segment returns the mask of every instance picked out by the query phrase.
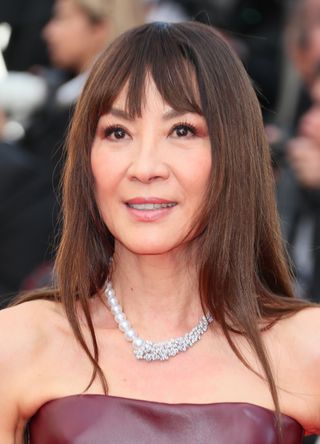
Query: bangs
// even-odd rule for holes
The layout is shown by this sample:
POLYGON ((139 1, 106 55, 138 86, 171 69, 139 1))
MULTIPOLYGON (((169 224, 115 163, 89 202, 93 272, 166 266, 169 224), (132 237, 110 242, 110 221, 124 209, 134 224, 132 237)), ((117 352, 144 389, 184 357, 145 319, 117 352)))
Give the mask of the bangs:
POLYGON ((144 27, 139 28, 136 32, 130 35, 130 42, 126 38, 126 33, 111 46, 108 61, 109 68, 104 83, 104 87, 100 89, 100 115, 108 112, 114 102, 123 89, 127 89, 126 111, 132 117, 141 116, 141 111, 145 102, 145 90, 148 79, 152 79, 164 101, 174 109, 180 112, 194 112, 202 114, 197 77, 192 55, 187 47, 180 42, 176 35, 172 38, 172 33, 176 34, 178 29, 172 29, 169 24, 158 23, 151 27, 145 32, 144 27), (119 45, 122 49, 119 61, 119 45))

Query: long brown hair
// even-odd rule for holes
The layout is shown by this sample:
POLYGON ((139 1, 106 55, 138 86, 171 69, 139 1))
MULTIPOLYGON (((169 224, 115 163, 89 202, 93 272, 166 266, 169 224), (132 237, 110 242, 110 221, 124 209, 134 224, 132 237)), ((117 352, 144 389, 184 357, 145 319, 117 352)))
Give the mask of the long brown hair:
POLYGON ((209 190, 199 218, 201 254, 198 259, 199 269, 199 288, 202 302, 221 326, 233 350, 244 364, 248 365, 232 338, 232 331, 245 335, 260 361, 278 412, 279 408, 276 386, 261 336, 261 325, 271 325, 282 317, 292 314, 309 305, 293 297, 290 275, 281 239, 274 196, 274 187, 268 146, 265 139, 259 104, 249 79, 241 63, 218 33, 208 26, 197 23, 165 24, 156 23, 141 26, 120 36, 101 56, 93 68, 76 108, 67 143, 67 156, 63 188, 63 234, 56 261, 57 296, 62 303, 74 333, 92 362, 94 370, 90 384, 98 374, 107 393, 107 383, 98 362, 99 354, 94 328, 90 313, 88 300, 102 289, 109 270, 109 262, 114 250, 114 240, 100 216, 94 197, 94 182, 90 164, 90 152, 99 117, 108 110, 124 86, 128 84, 127 107, 131 115, 140 115, 143 104, 146 75, 151 75, 163 99, 175 109, 202 113, 207 122, 212 148, 212 169, 209 190), (81 330, 76 308, 77 303, 81 305, 91 332, 92 344, 87 344, 81 330))

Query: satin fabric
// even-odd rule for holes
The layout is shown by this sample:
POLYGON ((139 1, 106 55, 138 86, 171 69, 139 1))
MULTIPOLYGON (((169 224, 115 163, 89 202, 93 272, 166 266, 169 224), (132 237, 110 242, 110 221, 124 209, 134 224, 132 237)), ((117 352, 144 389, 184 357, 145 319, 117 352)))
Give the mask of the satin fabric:
POLYGON ((281 414, 283 437, 282 443, 277 432, 275 413, 268 409, 247 403, 182 404, 171 404, 100 395, 74 395, 50 401, 43 405, 31 420, 29 428, 30 436, 30 444, 301 444, 304 433, 302 426, 292 418, 281 414))

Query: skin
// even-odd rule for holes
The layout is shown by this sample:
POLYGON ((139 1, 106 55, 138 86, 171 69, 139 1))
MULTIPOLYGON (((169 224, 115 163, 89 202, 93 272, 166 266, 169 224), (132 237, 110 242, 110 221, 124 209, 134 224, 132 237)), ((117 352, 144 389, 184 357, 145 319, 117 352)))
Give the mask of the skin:
MULTIPOLYGON (((180 335, 197 323, 201 313, 191 255, 186 256, 197 244, 196 236, 191 234, 186 220, 191 221, 202 200, 210 171, 211 154, 205 123, 202 116, 190 114, 166 120, 162 116, 171 109, 160 97, 151 81, 147 86, 146 104, 142 111, 142 117, 130 121, 111 115, 101 116, 92 149, 92 168, 96 184, 96 198, 103 218, 116 238, 116 250, 113 280, 117 295, 128 317, 142 337, 157 340, 180 335), (163 197, 175 199, 178 204, 172 212, 157 222, 137 222, 128 214, 123 202, 132 197, 132 193, 159 194, 163 197), (182 121, 200 128, 197 137, 183 131, 177 138, 177 127, 182 121), (115 132, 104 131, 110 124, 126 129, 114 142, 115 132)), ((214 322, 201 340, 188 351, 166 362, 140 362, 134 358, 130 344, 125 341, 104 301, 97 297, 89 301, 100 352, 100 364, 107 377, 110 395, 172 403, 196 403, 247 402, 273 409, 273 404, 266 383, 243 365, 232 352, 218 324, 214 322)), ((45 301, 34 301, 0 312, 1 341, 0 346, 0 442, 4 444, 22 444, 22 429, 27 421, 46 401, 83 392, 90 378, 92 367, 74 337, 61 307, 56 303, 45 301)), ((278 323, 262 335, 270 354, 279 391, 282 412, 291 416, 301 423, 308 432, 320 431, 320 384, 319 380, 320 356, 318 337, 320 322, 320 308, 306 310, 278 323)), ((246 358, 255 370, 260 370, 255 357, 244 338, 236 337, 237 343, 246 358)), ((103 393, 97 379, 86 393, 103 393)), ((125 91, 113 106, 122 109, 125 91)), ((89 340, 89 332, 83 320, 84 335, 89 340)))
POLYGON ((288 154, 290 165, 291 165, 300 184, 311 189, 318 189, 320 186, 320 146, 311 139, 306 137, 297 137, 288 143, 288 154))
POLYGON ((43 33, 43 37, 47 44, 50 58, 53 64, 59 68, 71 70, 77 73, 82 72, 89 68, 97 54, 104 48, 110 38, 110 31, 109 24, 106 20, 99 23, 92 23, 86 13, 72 0, 57 0, 54 5, 53 16, 44 29, 43 33))
POLYGON ((302 117, 299 123, 298 136, 290 141, 288 145, 288 160, 300 183, 304 186, 313 189, 319 189, 320 185, 320 101, 320 83, 318 79, 312 88, 311 93, 314 102, 312 107, 302 117))

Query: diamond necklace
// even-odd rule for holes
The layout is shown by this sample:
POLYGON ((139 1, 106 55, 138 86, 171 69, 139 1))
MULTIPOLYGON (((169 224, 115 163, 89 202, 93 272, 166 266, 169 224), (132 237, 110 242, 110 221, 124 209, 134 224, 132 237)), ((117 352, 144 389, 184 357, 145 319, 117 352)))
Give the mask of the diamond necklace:
POLYGON ((120 330, 123 332, 127 340, 131 342, 133 347, 133 352, 136 358, 140 360, 153 361, 163 361, 175 356, 179 353, 185 351, 199 341, 201 337, 207 330, 209 325, 213 320, 212 316, 209 314, 203 316, 194 328, 183 336, 159 342, 154 342, 140 338, 132 327, 130 323, 127 319, 117 298, 114 290, 110 281, 106 281, 105 292, 107 299, 109 305, 120 330))

